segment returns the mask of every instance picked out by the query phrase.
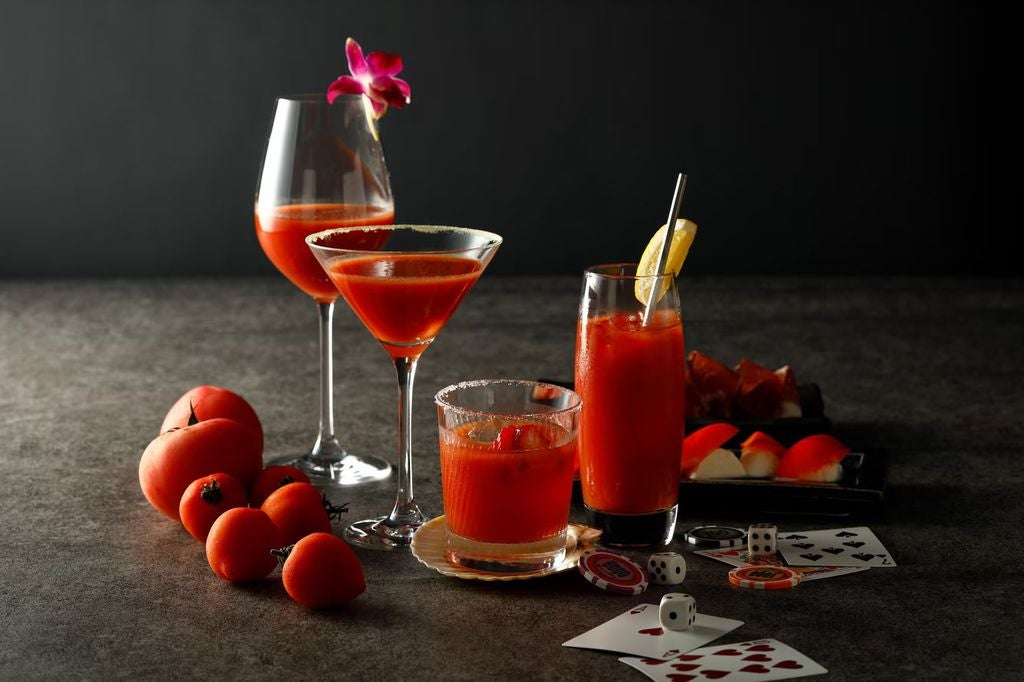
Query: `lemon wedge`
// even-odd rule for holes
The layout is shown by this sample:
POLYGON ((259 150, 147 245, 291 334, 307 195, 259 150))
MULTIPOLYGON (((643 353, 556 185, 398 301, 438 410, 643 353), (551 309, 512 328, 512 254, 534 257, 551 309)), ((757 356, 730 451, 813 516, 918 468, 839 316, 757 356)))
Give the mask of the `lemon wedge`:
MULTIPOLYGON (((651 293, 651 289, 654 284, 653 277, 657 272, 661 246, 665 239, 667 225, 663 225, 654 234, 644 250, 637 269, 638 278, 635 283, 635 295, 639 302, 646 305, 651 293)), ((681 269, 696 234, 697 225, 686 219, 677 219, 666 264, 666 274, 678 275, 681 269)), ((661 281, 657 299, 661 299, 667 289, 667 284, 661 281)))

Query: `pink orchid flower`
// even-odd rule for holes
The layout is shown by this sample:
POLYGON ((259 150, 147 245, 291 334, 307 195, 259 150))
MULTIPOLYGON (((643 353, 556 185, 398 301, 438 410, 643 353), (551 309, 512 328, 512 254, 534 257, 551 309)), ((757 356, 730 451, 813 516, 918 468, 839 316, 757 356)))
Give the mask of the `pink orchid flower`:
POLYGON ((352 37, 346 40, 346 52, 350 75, 339 76, 327 89, 327 101, 332 104, 336 98, 343 95, 366 95, 371 101, 375 118, 380 119, 386 112, 389 105, 400 109, 410 102, 411 89, 407 82, 395 76, 402 71, 403 65, 401 57, 396 54, 381 52, 372 52, 365 56, 359 44, 352 37))

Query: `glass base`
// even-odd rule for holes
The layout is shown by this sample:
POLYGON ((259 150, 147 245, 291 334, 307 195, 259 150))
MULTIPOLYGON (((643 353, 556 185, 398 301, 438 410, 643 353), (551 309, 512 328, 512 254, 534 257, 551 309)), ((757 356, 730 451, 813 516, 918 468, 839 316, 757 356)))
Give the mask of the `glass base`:
POLYGON ((347 487, 379 481, 389 477, 393 467, 389 462, 381 458, 369 456, 359 456, 346 453, 338 459, 318 457, 308 453, 298 457, 286 457, 267 462, 267 466, 274 465, 288 465, 293 466, 304 472, 314 484, 325 486, 347 487))
POLYGON ((678 504, 668 509, 646 514, 614 514, 599 511, 586 506, 588 524, 603 531, 598 543, 606 546, 623 547, 633 547, 662 546, 669 544, 674 537, 678 504))
POLYGON ((517 543, 492 543, 475 540, 458 535, 448 530, 446 556, 450 562, 470 569, 502 573, 530 573, 545 570, 561 562, 565 558, 566 542, 566 535, 565 531, 545 539, 533 542, 517 543))
POLYGON ((395 525, 389 522, 389 517, 381 518, 356 521, 344 529, 343 538, 352 545, 363 548, 384 551, 409 551, 413 535, 423 522, 401 525, 395 525))

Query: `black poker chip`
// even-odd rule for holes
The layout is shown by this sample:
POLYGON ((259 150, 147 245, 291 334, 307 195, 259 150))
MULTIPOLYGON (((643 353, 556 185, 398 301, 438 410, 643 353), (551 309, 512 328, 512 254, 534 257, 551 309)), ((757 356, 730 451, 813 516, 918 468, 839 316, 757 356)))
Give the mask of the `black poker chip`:
POLYGON ((688 544, 698 548, 727 548, 745 545, 747 540, 747 531, 740 528, 712 525, 694 527, 686 531, 684 536, 688 544))

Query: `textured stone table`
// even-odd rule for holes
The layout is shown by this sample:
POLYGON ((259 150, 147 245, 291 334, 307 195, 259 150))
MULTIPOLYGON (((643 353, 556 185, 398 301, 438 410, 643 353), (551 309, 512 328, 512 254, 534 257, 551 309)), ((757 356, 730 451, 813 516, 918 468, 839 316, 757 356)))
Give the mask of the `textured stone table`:
MULTIPOLYGON (((454 580, 423 567, 410 555, 360 552, 369 589, 346 610, 314 613, 292 603, 276 580, 241 588, 213 577, 199 544, 148 506, 137 486, 137 461, 171 403, 193 384, 212 383, 232 388, 248 398, 264 421, 268 457, 310 446, 318 417, 315 307, 281 279, 190 281, 0 281, 0 680, 113 677, 435 679, 643 679, 606 653, 561 648, 561 643, 643 601, 657 602, 667 588, 653 587, 639 599, 601 594, 572 572, 540 580, 498 584, 454 580)), ((900 566, 878 569, 770 594, 729 586, 725 566, 694 556, 686 585, 705 613, 741 619, 747 624, 723 641, 774 636, 822 662, 836 679, 916 679, 927 678, 1020 679, 1024 642, 1021 592, 1024 392, 1024 281, 707 279, 682 281, 688 344, 732 363, 744 355, 772 366, 789 362, 802 380, 823 386, 827 412, 837 427, 891 452, 887 515, 871 523, 900 566)), ((416 496, 428 514, 441 513, 433 393, 451 381, 484 376, 571 377, 578 278, 506 279, 485 276, 421 362, 415 399, 416 496)), ((388 358, 342 305, 335 325, 338 428, 350 450, 394 456, 395 381, 388 358)), ((387 511, 393 498, 393 481, 336 495, 350 502, 352 519, 387 511)), ((682 525, 721 520, 682 502, 682 525)))

